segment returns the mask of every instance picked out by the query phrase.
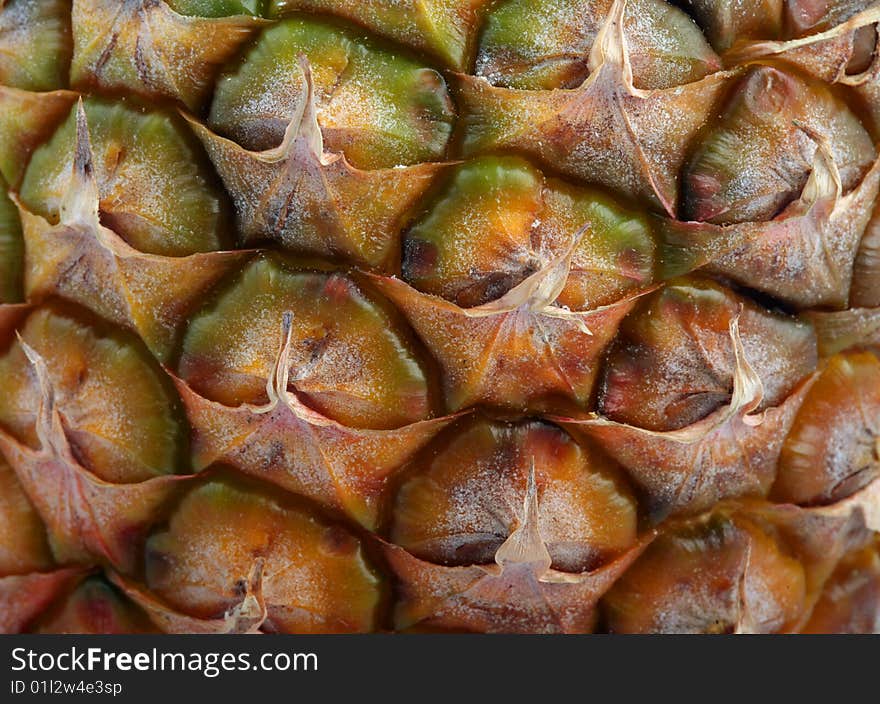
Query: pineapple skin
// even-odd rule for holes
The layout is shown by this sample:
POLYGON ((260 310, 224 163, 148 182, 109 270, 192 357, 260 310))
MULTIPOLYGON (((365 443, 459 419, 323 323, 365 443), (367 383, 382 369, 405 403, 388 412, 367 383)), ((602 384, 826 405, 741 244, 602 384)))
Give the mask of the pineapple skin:
POLYGON ((0 0, 0 633, 328 633, 389 632, 558 633, 879 633, 880 618, 880 3, 869 0, 429 0, 0 0))

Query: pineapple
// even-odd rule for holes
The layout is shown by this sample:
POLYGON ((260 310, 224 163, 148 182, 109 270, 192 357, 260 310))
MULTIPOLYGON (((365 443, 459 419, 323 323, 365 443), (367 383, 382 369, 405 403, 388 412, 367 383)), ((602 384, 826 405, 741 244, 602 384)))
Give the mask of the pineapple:
POLYGON ((400 0, 0 0, 0 611, 0 632, 350 633, 379 631, 758 633, 880 632, 880 4, 866 0, 400 0))

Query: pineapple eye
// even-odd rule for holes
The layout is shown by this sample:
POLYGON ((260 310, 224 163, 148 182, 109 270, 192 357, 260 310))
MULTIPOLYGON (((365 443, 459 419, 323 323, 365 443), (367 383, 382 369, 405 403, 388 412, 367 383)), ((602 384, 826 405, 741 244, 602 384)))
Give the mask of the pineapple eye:
MULTIPOLYGON (((701 38, 698 28, 686 15, 663 1, 654 5, 663 19, 656 18, 658 30, 628 33, 628 23, 649 20, 650 13, 639 14, 627 0, 613 0, 603 14, 587 60, 589 75, 570 89, 526 90, 495 85, 481 76, 460 75, 456 77, 462 130, 461 151, 468 156, 505 150, 529 156, 566 177, 611 188, 673 218, 677 214, 679 195, 678 175, 696 135, 714 118, 715 106, 734 73, 714 70, 719 65, 710 47, 701 38), (688 73, 666 85, 674 71, 668 65, 659 69, 657 82, 665 87, 642 87, 635 71, 641 58, 640 43, 647 36, 662 34, 680 25, 687 28, 711 58, 695 73, 699 80, 688 80, 688 73)), ((665 56, 663 48, 648 47, 649 63, 665 56)), ((673 51, 670 61, 686 66, 690 60, 673 51)), ((664 44, 675 45, 674 37, 664 35, 664 44)), ((546 5, 553 15, 556 3, 546 5)))
POLYGON ((430 451, 414 463, 414 473, 401 485, 393 509, 391 540, 423 560, 449 565, 493 564, 496 552, 521 520, 519 515, 530 466, 534 462, 539 508, 539 530, 553 561, 553 568, 568 572, 581 572, 599 567, 634 544, 636 537, 636 503, 617 475, 613 463, 573 441, 567 434, 552 425, 536 422, 509 424, 479 420, 455 428, 445 439, 443 449, 430 451))
POLYGON ((697 142, 695 152, 683 172, 682 218, 723 224, 769 220, 800 194, 811 171, 816 143, 799 124, 824 135, 828 140, 845 192, 857 185, 878 155, 870 136, 854 113, 824 85, 806 82, 774 68, 764 66, 751 70, 732 93, 722 120, 697 142))
MULTIPOLYGON (((484 77, 494 85, 517 89, 546 90, 557 88, 574 88, 581 84, 590 72, 589 63, 594 41, 611 5, 610 1, 576 0, 505 0, 488 13, 476 60, 476 74, 484 77)), ((699 80, 720 67, 720 61, 694 22, 681 10, 662 0, 630 0, 624 30, 627 41, 636 85, 642 88, 665 88, 699 80)))
POLYGON ((398 334, 394 318, 343 275, 291 271, 266 258, 249 266, 232 286, 220 294, 213 306, 194 318, 184 334, 182 352, 178 367, 182 377, 203 395, 230 406, 266 401, 266 383, 277 355, 277 331, 284 311, 293 310, 290 367, 290 384, 310 407, 348 426, 366 428, 395 428, 427 417, 431 411, 427 381, 419 359, 403 335, 398 334))
POLYGON ((699 519, 663 533, 609 591, 604 600, 605 618, 612 633, 677 633, 776 632, 793 626, 805 610, 806 580, 804 566, 788 553, 785 547, 747 518, 716 515, 699 519))
POLYGON ((445 298, 463 307, 474 307, 496 299, 574 246, 573 257, 566 285, 558 297, 558 305, 575 310, 587 310, 617 302, 652 282, 654 275, 655 241, 649 221, 642 213, 625 208, 597 189, 572 186, 558 179, 545 178, 539 170, 519 157, 478 157, 457 168, 445 188, 423 216, 410 229, 404 237, 403 278, 419 290, 445 298))
POLYGON ((746 357, 765 387, 762 408, 775 406, 784 401, 801 380, 813 372, 817 363, 816 339, 812 327, 787 316, 767 312, 716 284, 693 279, 675 281, 643 303, 622 325, 618 339, 609 355, 600 391, 599 406, 602 413, 617 421, 656 431, 669 431, 693 424, 729 401, 733 387, 734 361, 727 325, 740 305, 744 305, 739 325, 746 357))
POLYGON ((264 630, 295 633, 371 631, 380 597, 380 583, 354 536, 313 516, 310 512, 224 481, 214 480, 187 493, 172 515, 167 528, 152 535, 146 545, 146 582, 153 591, 182 613, 205 619, 220 618, 241 600, 239 585, 257 559, 263 559, 262 594, 268 612, 264 630))
POLYGON ((782 448, 776 481, 770 495, 776 501, 803 504, 832 503, 845 498, 868 484, 880 474, 880 363, 874 355, 866 352, 837 355, 832 358, 808 393, 782 448))
MULTIPOLYGON (((225 194, 215 187, 208 174, 204 157, 195 151, 178 121, 162 112, 143 112, 125 105, 91 98, 84 101, 94 156, 102 222, 139 251, 168 256, 178 256, 221 249, 228 236, 225 212, 229 207, 225 194)), ((48 142, 36 150, 25 173, 20 195, 28 209, 57 222, 61 202, 69 183, 76 136, 76 112, 75 108, 48 142)))
POLYGON ((353 166, 364 169, 378 169, 443 159, 452 128, 453 111, 442 76, 412 60, 390 53, 349 31, 313 20, 297 18, 285 20, 266 30, 238 64, 230 68, 219 80, 209 118, 209 126, 253 151, 278 147, 302 97, 301 56, 307 58, 315 84, 318 119, 327 152, 342 152, 353 166))
MULTIPOLYGON (((31 314, 20 328, 21 338, 46 361, 57 404, 64 416, 70 441, 80 462, 94 474, 105 481, 122 484, 142 481, 155 476, 176 473, 181 466, 184 443, 176 394, 154 360, 139 342, 126 333, 91 326, 63 312, 45 306, 31 314)), ((0 378, 6 379, 6 391, 0 398, 0 424, 23 442, 39 447, 35 424, 39 395, 37 384, 20 344, 15 341, 0 359, 0 378)))

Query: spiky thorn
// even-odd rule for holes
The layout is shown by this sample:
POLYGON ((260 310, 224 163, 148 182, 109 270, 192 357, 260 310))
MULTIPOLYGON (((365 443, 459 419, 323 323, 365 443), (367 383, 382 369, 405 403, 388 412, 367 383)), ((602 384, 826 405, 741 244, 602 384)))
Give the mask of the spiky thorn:
POLYGON ((265 559, 257 558, 254 562, 245 581, 245 595, 240 603, 227 611, 224 616, 225 628, 224 632, 236 634, 251 633, 258 633, 268 614, 262 590, 262 582, 265 559))
POLYGON ((510 313, 519 309, 524 309, 536 314, 572 323, 585 335, 593 336, 582 313, 557 306, 556 301, 565 288, 571 270, 573 256, 588 226, 584 226, 576 233, 565 252, 552 259, 501 297, 488 303, 468 309, 462 309, 467 316, 476 318, 510 313))
POLYGON ((526 490, 523 500, 522 518, 517 526, 497 550, 495 556, 495 561, 503 570, 508 567, 514 569, 519 565, 527 565, 534 570, 536 577, 540 580, 550 571, 552 560, 545 543, 541 537, 538 520, 538 500, 535 476, 535 462, 533 456, 530 461, 526 490))
POLYGON ((288 386, 290 371, 290 364, 289 359, 292 340, 292 327, 293 315, 292 311, 284 311, 282 315, 281 334, 279 352, 266 383, 266 392, 269 400, 266 406, 256 409, 254 413, 268 413, 274 410, 279 403, 286 403, 288 398, 288 386))
POLYGON ((70 226, 83 226, 87 227, 99 225, 100 196, 94 166, 94 161, 91 138, 82 98, 77 99, 75 128, 76 132, 70 184, 62 195, 59 211, 60 223, 70 226))

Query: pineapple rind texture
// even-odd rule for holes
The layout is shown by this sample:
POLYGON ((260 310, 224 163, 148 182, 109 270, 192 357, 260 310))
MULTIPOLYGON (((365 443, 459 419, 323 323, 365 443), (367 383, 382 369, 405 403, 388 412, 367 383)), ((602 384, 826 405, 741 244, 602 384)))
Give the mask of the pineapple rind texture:
POLYGON ((0 633, 351 633, 355 632, 624 633, 879 633, 880 613, 880 3, 869 0, 394 0, 0 0, 0 463, 0 633))
MULTIPOLYGON (((141 111, 120 103, 90 99, 83 103, 92 147, 102 220, 133 247, 145 253, 169 256, 180 256, 223 249, 226 242, 226 196, 199 168, 200 153, 193 149, 186 129, 181 120, 162 113, 141 111), (145 183, 151 184, 149 190, 140 187, 145 183)), ((77 126, 77 111, 74 107, 49 140, 34 150, 19 187, 20 200, 33 212, 53 221, 58 219, 70 178, 77 126)))

